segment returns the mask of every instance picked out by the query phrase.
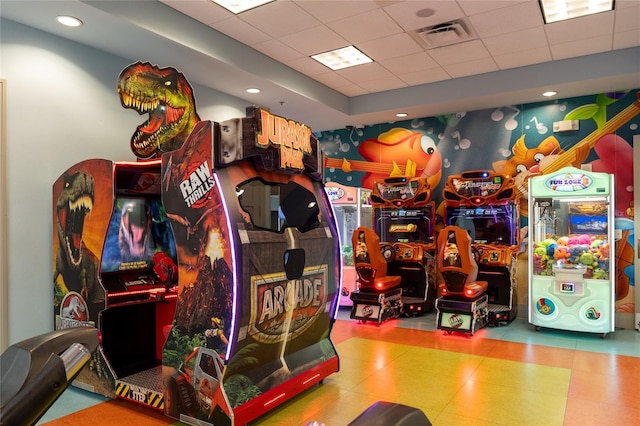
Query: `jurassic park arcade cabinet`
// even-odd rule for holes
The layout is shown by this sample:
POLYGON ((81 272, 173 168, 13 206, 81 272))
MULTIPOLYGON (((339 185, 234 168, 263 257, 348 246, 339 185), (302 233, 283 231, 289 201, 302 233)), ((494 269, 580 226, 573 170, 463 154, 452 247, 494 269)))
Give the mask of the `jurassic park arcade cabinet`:
MULTIPOLYGON (((171 272, 175 267, 176 249, 172 232, 160 196, 161 164, 159 160, 147 162, 115 162, 99 159, 85 160, 71 167, 57 179, 53 186, 53 268, 55 328, 61 329, 79 326, 97 327, 100 333, 101 343, 92 360, 76 379, 75 385, 112 397, 123 391, 119 381, 125 377, 152 369, 160 373, 159 361, 162 357, 162 326, 172 324, 177 294, 175 277, 171 272), (160 272, 164 264, 166 273, 160 272)), ((148 398, 148 404, 161 408, 163 399, 157 386, 147 385, 143 388, 156 389, 155 395, 136 392, 142 387, 132 390, 130 395, 139 400, 148 398)))
POLYGON ((341 267, 338 231, 329 200, 322 183, 322 161, 318 143, 308 127, 252 106, 245 117, 219 123, 199 120, 193 108, 174 109, 168 102, 184 102, 188 98, 151 92, 162 101, 136 102, 130 98, 150 87, 190 94, 190 86, 177 70, 138 63, 122 71, 118 88, 124 106, 149 112, 150 120, 137 128, 130 144, 139 161, 117 162, 101 159, 86 160, 69 168, 53 184, 53 265, 55 329, 79 326, 98 327, 101 345, 73 384, 112 397, 120 397, 163 410, 168 415, 190 424, 243 425, 338 371, 339 359, 329 336, 336 312, 341 267), (190 110, 191 120, 167 141, 162 139, 163 126, 174 120, 172 131, 190 110))
POLYGON ((179 266, 179 294, 174 323, 166 343, 163 360, 166 394, 165 411, 174 418, 193 417, 216 424, 244 424, 277 406, 338 370, 339 360, 329 335, 337 308, 341 264, 338 232, 329 199, 322 183, 322 160, 319 145, 308 127, 257 108, 249 108, 245 118, 219 123, 205 121, 198 124, 181 149, 163 155, 163 200, 175 234, 179 266), (215 348, 219 354, 217 360, 223 376, 201 379, 197 374, 198 364, 185 361, 192 355, 192 346, 215 348), (199 345, 184 345, 185 340, 199 345))

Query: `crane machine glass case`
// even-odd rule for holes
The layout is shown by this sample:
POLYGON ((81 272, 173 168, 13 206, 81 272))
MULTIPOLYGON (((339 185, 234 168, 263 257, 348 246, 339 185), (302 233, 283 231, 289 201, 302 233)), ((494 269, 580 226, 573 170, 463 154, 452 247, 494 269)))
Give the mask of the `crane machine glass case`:
POLYGON ((615 328, 615 289, 613 280, 615 268, 613 251, 614 241, 614 229, 613 176, 605 173, 593 173, 570 167, 551 175, 538 176, 530 179, 529 210, 530 229, 529 236, 529 320, 536 328, 545 327, 576 331, 599 333, 603 337, 615 328))

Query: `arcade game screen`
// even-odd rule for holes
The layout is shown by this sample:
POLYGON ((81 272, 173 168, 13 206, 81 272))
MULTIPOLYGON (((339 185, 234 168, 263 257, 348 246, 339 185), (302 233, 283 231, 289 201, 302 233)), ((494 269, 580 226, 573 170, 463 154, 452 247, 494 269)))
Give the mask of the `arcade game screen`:
POLYGON ((374 218, 374 222, 376 231, 379 235, 381 241, 391 243, 399 242, 406 243, 418 243, 427 244, 433 242, 433 225, 432 220, 433 216, 431 204, 420 208, 394 209, 375 209, 374 218))
POLYGON ((473 243, 480 244, 513 245, 518 244, 517 240, 518 224, 516 223, 517 213, 515 205, 510 204, 481 206, 475 207, 447 207, 446 215, 447 219, 447 225, 453 225, 467 230, 472 239, 473 243))
POLYGON ((108 275, 120 275, 124 272, 131 276, 146 272, 150 273, 153 266, 152 257, 157 252, 163 252, 176 262, 176 249, 172 231, 163 206, 160 200, 145 198, 130 198, 118 197, 115 203, 105 242, 101 267, 101 273, 108 275))

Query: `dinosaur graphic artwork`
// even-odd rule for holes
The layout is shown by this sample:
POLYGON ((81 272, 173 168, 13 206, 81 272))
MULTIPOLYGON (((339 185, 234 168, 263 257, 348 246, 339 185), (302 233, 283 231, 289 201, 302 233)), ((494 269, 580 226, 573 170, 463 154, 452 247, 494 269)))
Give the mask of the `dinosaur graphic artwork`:
MULTIPOLYGON (((56 225, 59 244, 55 261, 53 278, 57 305, 61 303, 63 297, 70 292, 78 293, 91 307, 104 302, 104 292, 98 281, 99 263, 97 256, 86 246, 83 237, 85 219, 93 210, 95 197, 93 176, 82 170, 73 173, 66 173, 62 176, 63 182, 63 187, 56 201, 55 210, 56 225)), ((92 312, 92 320, 97 319, 97 312, 92 312)))
POLYGON ((171 67, 160 68, 147 62, 138 62, 128 66, 122 71, 117 81, 117 90, 123 107, 136 110, 140 115, 147 113, 150 117, 147 121, 138 126, 131 139, 131 150, 138 158, 143 159, 158 157, 164 152, 172 151, 180 148, 193 129, 196 123, 200 121, 196 108, 193 90, 183 74, 171 67))

